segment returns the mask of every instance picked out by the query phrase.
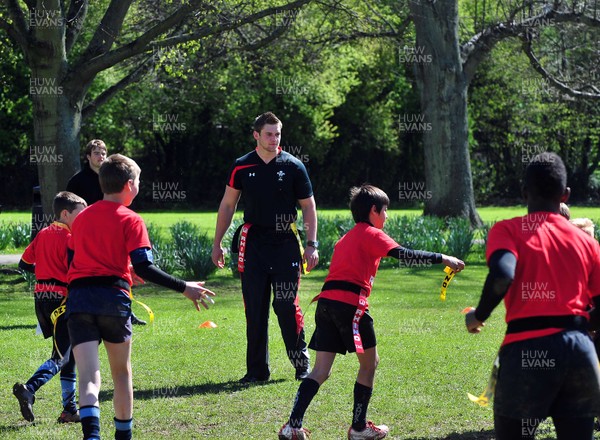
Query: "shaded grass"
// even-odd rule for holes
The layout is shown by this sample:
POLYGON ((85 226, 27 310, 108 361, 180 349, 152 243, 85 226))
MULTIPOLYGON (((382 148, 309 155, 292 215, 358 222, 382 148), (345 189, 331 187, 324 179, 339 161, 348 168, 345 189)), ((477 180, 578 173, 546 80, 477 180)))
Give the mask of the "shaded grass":
MULTIPOLYGON (((224 270, 208 283, 218 294, 215 305, 208 311, 196 312, 189 301, 178 294, 149 285, 134 289, 135 296, 154 309, 156 320, 152 326, 135 327, 132 360, 134 375, 134 438, 192 439, 276 438, 276 432, 288 416, 299 383, 293 379, 294 371, 286 356, 275 317, 270 317, 271 381, 253 386, 237 384, 245 372, 245 322, 239 283, 224 270), (219 326, 214 329, 199 329, 198 324, 210 319, 219 326)), ((482 335, 470 335, 465 331, 461 311, 465 306, 476 304, 487 271, 482 263, 471 265, 451 283, 445 303, 439 300, 439 289, 444 275, 440 266, 423 269, 380 269, 370 303, 378 337, 378 348, 381 359, 369 415, 375 422, 389 424, 391 439, 493 439, 492 409, 478 407, 467 400, 466 393, 479 394, 484 388, 504 331, 503 313, 500 309, 491 317, 482 335)), ((81 439, 80 425, 64 426, 54 423, 60 411, 60 386, 56 379, 38 391, 35 407, 36 425, 30 425, 21 419, 11 388, 15 380, 24 381, 50 353, 50 343, 34 335, 35 321, 32 298, 23 284, 3 284, 0 288, 0 301, 3 355, 0 359, 0 437, 4 439, 81 439)), ((358 365, 354 355, 338 356, 330 379, 324 384, 307 413, 305 423, 317 439, 344 439, 350 420, 352 405, 352 389, 358 365)), ((101 422, 104 438, 112 438, 112 383, 104 350, 100 347, 103 383, 101 394, 101 422)), ((306 313, 307 336, 313 334, 315 305, 307 304, 319 290, 325 275, 325 271, 314 271, 301 282, 301 304, 306 313)), ((537 438, 552 438, 552 429, 544 427, 547 433, 537 438)), ((143 310, 134 304, 137 315, 143 316, 143 310)))

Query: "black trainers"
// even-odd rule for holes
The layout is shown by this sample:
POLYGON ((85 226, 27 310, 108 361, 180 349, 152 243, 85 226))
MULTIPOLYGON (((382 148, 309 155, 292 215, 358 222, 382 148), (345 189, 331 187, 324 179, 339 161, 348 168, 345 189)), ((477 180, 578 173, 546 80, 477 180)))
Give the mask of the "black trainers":
POLYGON ((132 313, 131 316, 131 321, 132 325, 147 325, 147 322, 138 318, 135 314, 132 313))
POLYGON ((248 376, 250 375, 246 375, 240 379, 239 382, 241 384, 247 384, 265 382, 269 380, 269 376, 258 378, 260 377, 248 376))
POLYGON ((28 390, 26 386, 18 382, 13 385, 13 393, 19 402, 21 414, 27 421, 32 422, 34 421, 34 415, 32 410, 32 406, 35 401, 35 395, 28 390))

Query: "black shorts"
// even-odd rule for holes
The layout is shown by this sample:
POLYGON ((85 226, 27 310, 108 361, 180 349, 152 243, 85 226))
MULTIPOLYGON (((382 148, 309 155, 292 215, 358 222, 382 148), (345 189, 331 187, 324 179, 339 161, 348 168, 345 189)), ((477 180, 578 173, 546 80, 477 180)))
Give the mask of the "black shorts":
MULTIPOLYGON (((352 322, 356 312, 357 307, 352 305, 333 300, 323 299, 319 299, 315 315, 316 328, 309 344, 309 348, 317 351, 338 353, 342 354, 351 353, 356 351, 353 335, 352 326, 352 322)), ((360 320, 359 327, 359 331, 362 341, 363 348, 368 349, 376 346, 376 340, 372 318, 369 314, 367 310, 360 320)))
MULTIPOLYGON (((44 338, 52 337, 54 332, 54 325, 51 320, 51 315, 53 311, 61 305, 65 297, 55 292, 35 292, 35 310, 37 319, 43 334, 44 338)), ((57 328, 59 324, 62 320, 57 323, 57 328)))
POLYGON ((131 338, 132 332, 131 317, 121 317, 100 315, 96 315, 85 313, 73 313, 69 315, 68 323, 69 335, 72 347, 85 342, 96 341, 100 342, 103 340, 110 343, 123 343, 131 338))

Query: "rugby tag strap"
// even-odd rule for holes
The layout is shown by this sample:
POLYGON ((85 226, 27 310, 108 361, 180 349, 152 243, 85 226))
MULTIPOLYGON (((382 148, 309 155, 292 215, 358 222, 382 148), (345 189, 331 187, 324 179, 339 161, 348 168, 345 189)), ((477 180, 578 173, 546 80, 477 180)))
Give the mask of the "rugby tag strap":
POLYGON ((149 323, 152 324, 154 320, 154 314, 150 307, 148 306, 144 303, 134 298, 131 288, 129 289, 129 293, 130 299, 131 299, 144 308, 148 314, 149 318, 149 323))
POLYGON ((444 272, 447 274, 445 277, 441 287, 440 294, 440 300, 445 301, 446 299, 447 288, 450 283, 454 277, 456 273, 454 270, 447 266, 444 268, 444 272))
POLYGON ((302 274, 306 274, 308 273, 307 268, 307 264, 305 260, 304 259, 304 248, 302 244, 301 240, 296 223, 295 222, 291 224, 291 229, 295 236, 297 240, 299 246, 300 254, 302 261, 301 268, 301 272, 302 274))
POLYGON ((353 337, 356 350, 356 353, 364 353, 361 336, 359 330, 359 324, 361 319, 364 315, 367 307, 367 297, 365 293, 365 290, 361 290, 359 298, 359 303, 352 321, 352 325, 353 337))
POLYGON ((245 266, 245 253, 247 241, 247 238, 249 230, 252 225, 249 223, 244 223, 241 229, 239 241, 239 245, 238 250, 239 248, 238 259, 238 272, 243 273, 245 266))
POLYGON ((58 307, 51 313, 50 318, 53 325, 53 338, 54 346, 58 355, 59 355, 60 359, 63 359, 63 356, 59 349, 57 343, 56 332, 56 328, 57 322, 59 317, 65 313, 66 309, 66 296, 61 303, 62 304, 58 307))
POLYGON ((494 362, 491 374, 487 385, 485 389, 479 397, 477 397, 469 393, 467 393, 469 399, 473 402, 483 407, 486 407, 492 399, 494 395, 496 383, 497 382, 499 365, 499 356, 497 356, 494 362))

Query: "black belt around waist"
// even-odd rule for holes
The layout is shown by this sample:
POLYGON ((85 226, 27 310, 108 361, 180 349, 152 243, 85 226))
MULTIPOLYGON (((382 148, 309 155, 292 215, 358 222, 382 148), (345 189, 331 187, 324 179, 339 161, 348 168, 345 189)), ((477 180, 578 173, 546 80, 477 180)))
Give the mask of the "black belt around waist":
POLYGON ((331 280, 325 282, 321 290, 321 291, 332 290, 339 290, 348 291, 359 295, 363 289, 362 287, 354 283, 346 281, 338 280, 331 280))
POLYGON ((50 279, 40 279, 36 281, 36 284, 39 284, 49 286, 53 285, 56 286, 67 287, 67 283, 65 283, 56 279, 52 278, 50 279))
POLYGON ((69 283, 69 289, 80 287, 99 286, 116 287, 128 291, 130 290, 130 286, 127 281, 119 277, 115 276, 98 276, 94 277, 88 277, 78 278, 69 283))
POLYGON ((507 324, 507 329, 506 334, 512 334, 526 331, 539 330, 551 328, 560 328, 572 330, 587 330, 588 324, 586 317, 579 315, 560 315, 558 316, 540 316, 516 319, 511 321, 507 324))

